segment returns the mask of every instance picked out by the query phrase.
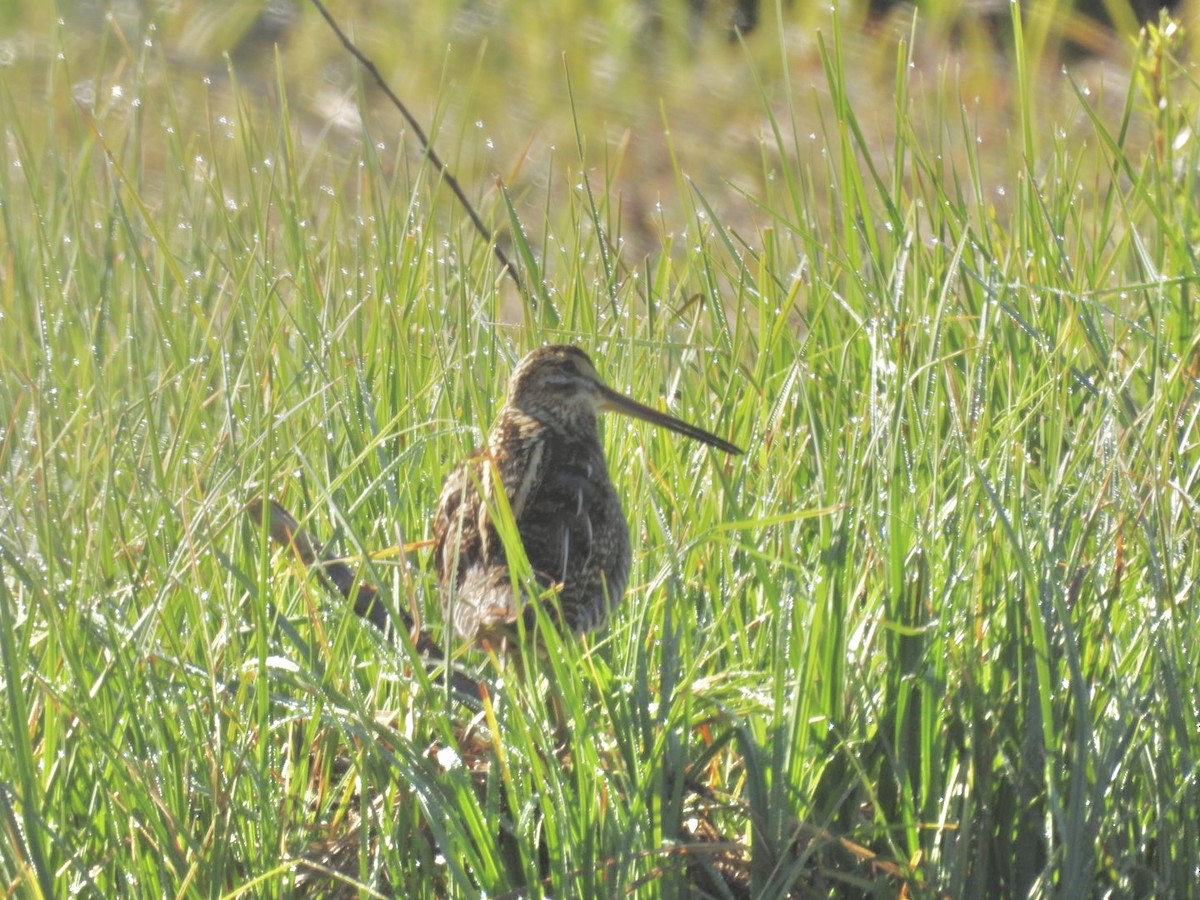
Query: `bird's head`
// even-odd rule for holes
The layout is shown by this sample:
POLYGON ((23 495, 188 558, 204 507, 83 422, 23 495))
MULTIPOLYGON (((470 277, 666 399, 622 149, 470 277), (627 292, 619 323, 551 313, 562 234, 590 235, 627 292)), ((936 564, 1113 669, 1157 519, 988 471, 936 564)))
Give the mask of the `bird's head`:
POLYGON ((741 449, 722 438, 638 402, 609 388, 601 379, 587 354, 575 347, 567 345, 553 345, 534 350, 519 361, 511 377, 507 404, 546 425, 568 431, 577 431, 583 428, 594 429, 599 412, 612 411, 631 416, 671 430, 733 454, 741 454, 741 449))

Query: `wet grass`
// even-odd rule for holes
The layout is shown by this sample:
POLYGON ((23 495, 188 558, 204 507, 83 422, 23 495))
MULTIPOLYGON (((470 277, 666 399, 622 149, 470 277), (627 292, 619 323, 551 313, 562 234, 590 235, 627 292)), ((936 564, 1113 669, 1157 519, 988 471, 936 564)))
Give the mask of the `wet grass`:
MULTIPOLYGON (((517 294, 446 192, 351 69, 323 69, 334 44, 306 14, 282 56, 205 69, 166 22, 142 44, 137 20, 15 41, 41 50, 0 87, 0 658, 0 880, 24 895, 268 895, 335 886, 414 896, 813 896, 1186 895, 1197 876, 1197 639, 1190 603, 1197 572, 1196 138, 1197 88, 1179 31, 1147 33, 1131 56, 1052 67, 1053 38, 1034 20, 982 54, 979 34, 921 25, 865 36, 858 23, 771 21, 745 47, 666 41, 659 81, 632 65, 644 37, 609 42, 619 10, 597 4, 598 31, 514 11, 480 44, 454 43, 452 68, 388 64, 386 32, 365 37, 385 72, 408 71, 443 150, 521 265, 530 296, 517 294), (455 658, 494 687, 478 715, 429 679, 408 643, 384 641, 251 526, 243 504, 267 489, 441 635, 423 541, 443 477, 486 433, 514 359, 545 341, 583 345, 612 385, 726 436, 748 450, 735 460, 622 420, 605 423, 605 442, 636 545, 630 592, 607 630, 580 640, 555 638, 520 667, 461 651, 455 658), (562 32, 581 42, 568 62, 546 50, 562 32), (323 95, 330 83, 348 104, 333 125, 323 95)), ((422 19, 444 47, 457 18, 422 19)))

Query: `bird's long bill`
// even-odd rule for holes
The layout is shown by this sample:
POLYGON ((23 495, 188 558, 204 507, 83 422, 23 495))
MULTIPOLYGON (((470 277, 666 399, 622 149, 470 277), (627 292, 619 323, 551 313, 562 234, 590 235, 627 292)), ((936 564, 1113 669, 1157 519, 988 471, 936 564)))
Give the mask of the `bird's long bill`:
POLYGON ((645 405, 604 386, 602 390, 602 407, 607 410, 631 416, 665 428, 720 449, 731 454, 741 454, 743 449, 709 432, 645 405))

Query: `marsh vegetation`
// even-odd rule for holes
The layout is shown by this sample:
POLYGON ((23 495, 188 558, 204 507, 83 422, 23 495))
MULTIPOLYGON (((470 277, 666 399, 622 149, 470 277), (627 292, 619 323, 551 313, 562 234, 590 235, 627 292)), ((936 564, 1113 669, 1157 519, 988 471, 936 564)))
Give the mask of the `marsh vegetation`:
POLYGON ((398 115, 309 7, 234 3, 6 8, 0 20, 0 813, 0 880, 20 895, 276 896, 300 891, 449 896, 1186 896, 1200 868, 1200 683, 1193 593, 1198 567, 1197 116, 1191 32, 1166 19, 1137 34, 1106 31, 1033 5, 983 21, 943 3, 883 16, 764 2, 758 28, 732 41, 719 3, 695 20, 686 3, 475 3, 354 6, 333 11, 421 122, 522 277, 515 288, 398 115), (424 547, 442 479, 484 439, 515 359, 546 342, 579 344, 613 387, 713 429, 748 452, 728 460, 630 421, 609 421, 602 436, 635 548, 627 596, 604 630, 577 640, 551 632, 520 667, 459 647, 441 621, 424 547), (490 687, 478 712, 448 694, 406 639, 384 639, 248 521, 245 503, 267 491, 438 636, 455 664, 490 687))

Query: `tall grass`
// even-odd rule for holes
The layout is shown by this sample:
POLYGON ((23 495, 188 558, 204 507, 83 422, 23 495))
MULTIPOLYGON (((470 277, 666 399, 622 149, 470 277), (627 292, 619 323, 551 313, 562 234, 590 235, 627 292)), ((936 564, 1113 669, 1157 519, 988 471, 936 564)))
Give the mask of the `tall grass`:
MULTIPOLYGON (((61 55, 0 85, 0 230, 0 823, 0 879, 18 894, 261 896, 334 887, 408 896, 757 896, 885 894, 980 896, 1186 895, 1197 879, 1197 648, 1190 603, 1198 559, 1195 274, 1196 91, 1174 25, 1148 30, 1122 74, 1052 76, 1015 18, 993 92, 973 101, 978 69, 929 66, 919 24, 889 50, 887 103, 866 104, 861 62, 835 20, 797 55, 784 32, 736 57, 762 132, 729 185, 709 177, 707 147, 681 140, 666 109, 665 177, 628 178, 627 142, 606 140, 576 68, 560 72, 575 137, 515 192, 478 191, 491 222, 505 226, 532 296, 517 296, 437 179, 368 113, 357 137, 321 128, 288 88, 286 53, 266 82, 181 73, 158 47, 107 29, 86 55, 60 31, 61 55), (624 420, 605 423, 605 443, 636 545, 631 589, 607 630, 578 640, 546 631, 518 665, 445 643, 456 661, 490 685, 481 711, 457 704, 404 640, 384 640, 265 540, 243 504, 266 490, 363 566, 389 602, 444 634, 422 548, 443 476, 482 440, 516 357, 549 340, 583 345, 612 385, 728 436, 748 451, 736 461, 624 420)), ((473 165, 473 132, 450 87, 440 98, 452 164, 473 165)), ((549 45, 550 22, 528 24, 549 45)))

